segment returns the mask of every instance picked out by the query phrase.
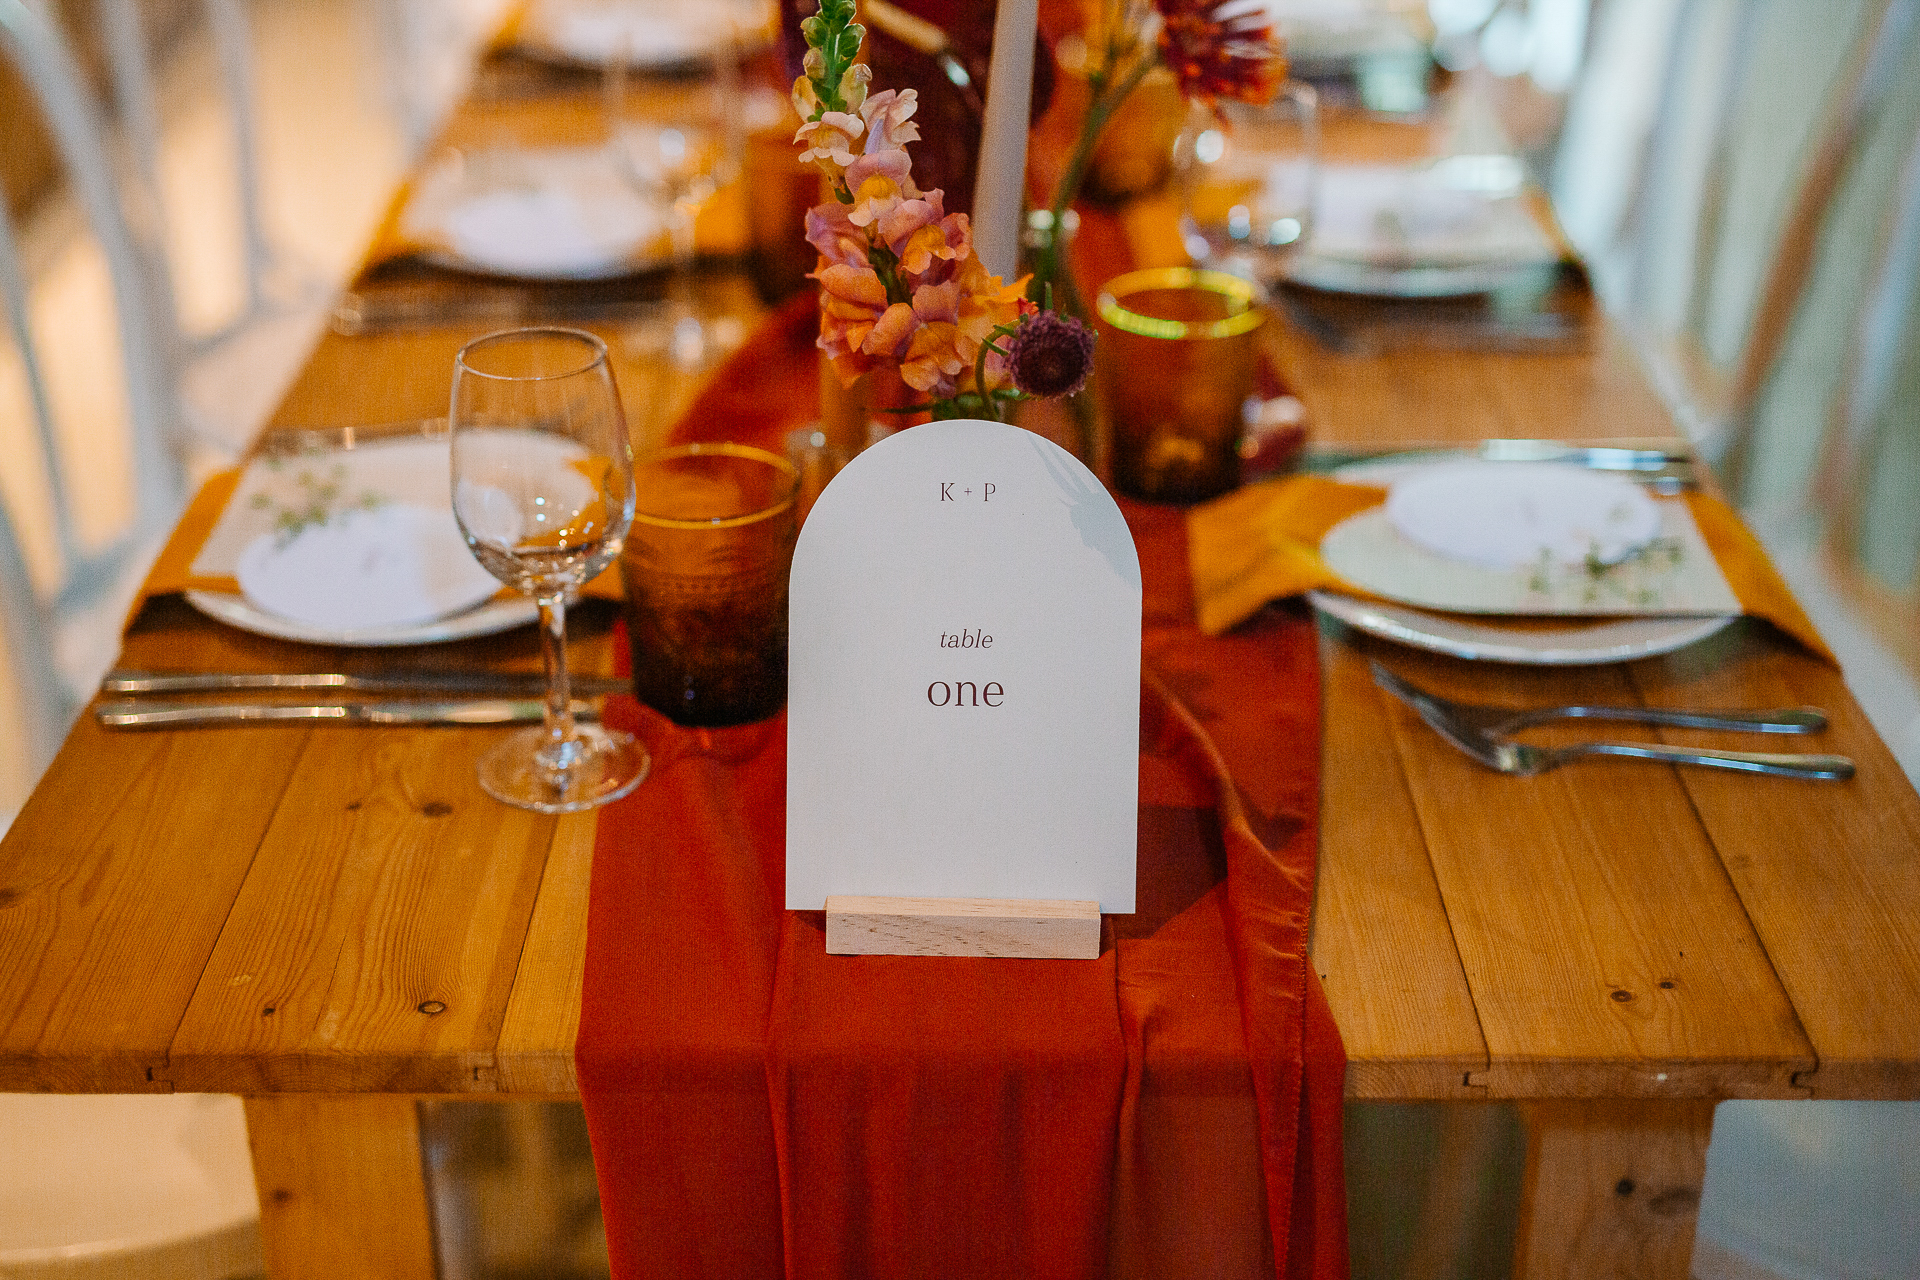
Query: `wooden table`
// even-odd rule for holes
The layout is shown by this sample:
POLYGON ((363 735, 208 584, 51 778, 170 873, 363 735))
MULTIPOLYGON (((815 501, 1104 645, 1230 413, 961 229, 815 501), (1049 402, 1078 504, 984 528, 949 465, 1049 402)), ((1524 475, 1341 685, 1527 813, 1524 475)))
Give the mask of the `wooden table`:
MULTIPOLYGON (((1726 1098, 1920 1098, 1920 801, 1832 669, 1751 623, 1666 658, 1573 671, 1480 666, 1399 650, 1334 629, 1325 634, 1323 848, 1313 952, 1346 1042, 1352 1099, 1525 1102, 1531 1132, 1518 1268, 1525 1276, 1684 1275, 1715 1100, 1726 1098), (1365 663, 1376 654, 1439 692, 1518 704, 1618 700, 1677 706, 1819 704, 1834 717, 1818 748, 1855 757, 1856 780, 1826 785, 1630 764, 1580 766, 1528 781, 1493 775, 1466 761, 1370 684, 1365 663)), ((67 1092, 222 1091, 246 1096, 270 1267, 275 1276, 431 1275, 434 1268, 414 1102, 422 1096, 569 1098, 594 817, 546 818, 498 806, 477 791, 471 763, 497 730, 265 728, 113 735, 83 717, 0 847, 0 1089, 67 1092)), ((1316 441, 1362 445, 1494 437, 1671 437, 1674 429, 1623 345, 1603 324, 1589 353, 1531 356, 1420 352, 1336 357, 1276 324, 1272 354, 1306 403, 1316 441)), ((370 423, 443 413, 452 354, 475 330, 446 329, 324 340, 278 414, 278 424, 370 423)), ((126 638, 126 665, 178 669, 321 669, 422 656, 318 651, 225 630, 174 600, 154 601, 126 638)), ((689 387, 626 350, 611 330, 626 397, 664 423, 689 387)), ((534 665, 536 648, 528 633, 436 651, 431 661, 534 665)), ((605 627, 576 616, 575 666, 608 668, 605 627)))

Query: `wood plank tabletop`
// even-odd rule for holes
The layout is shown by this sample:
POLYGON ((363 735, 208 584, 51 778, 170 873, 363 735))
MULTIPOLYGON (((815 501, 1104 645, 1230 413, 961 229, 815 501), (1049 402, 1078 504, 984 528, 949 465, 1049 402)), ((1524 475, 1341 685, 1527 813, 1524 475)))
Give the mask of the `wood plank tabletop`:
MULTIPOLYGON (((1323 841, 1312 953, 1348 1047, 1350 1094, 1364 1098, 1920 1097, 1920 801, 1833 668, 1751 621, 1672 655, 1605 667, 1554 669, 1471 664, 1397 648, 1324 623, 1323 841), (1612 700, 1674 706, 1814 704, 1833 718, 1817 749, 1853 756, 1860 772, 1850 783, 1812 783, 1607 761, 1522 780, 1478 769, 1371 684, 1373 658, 1448 696, 1519 704, 1612 700)), ((84 718, 0 845, 0 1090, 571 1095, 593 818, 526 815, 485 798, 471 763, 498 730, 262 727, 110 734, 84 718)), ((1284 321, 1268 327, 1270 355, 1305 405, 1316 444, 1366 446, 1503 437, 1670 438, 1675 429, 1616 332, 1596 318, 1589 350, 1556 354, 1413 351, 1336 355, 1284 321)), ((375 424, 444 414, 453 354, 484 325, 323 339, 275 419, 281 425, 375 424)), ((151 601, 126 638, 125 663, 158 669, 294 670, 388 663, 538 665, 531 630, 417 653, 349 653, 277 642, 219 627, 173 598, 151 601)), ((663 426, 696 388, 608 328, 618 376, 642 438, 663 426)), ((582 608, 572 621, 576 670, 610 672, 609 611, 582 608)), ((1660 731, 1661 741, 1705 743, 1702 734, 1660 731)))

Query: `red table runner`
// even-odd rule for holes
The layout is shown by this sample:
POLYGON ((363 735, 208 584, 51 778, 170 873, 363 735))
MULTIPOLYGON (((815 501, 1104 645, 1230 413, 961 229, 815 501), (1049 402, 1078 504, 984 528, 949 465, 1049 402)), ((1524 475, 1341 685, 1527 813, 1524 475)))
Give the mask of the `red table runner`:
MULTIPOLYGON (((821 913, 783 911, 786 718, 731 730, 682 730, 627 699, 612 699, 607 719, 640 731, 656 758, 653 777, 600 816, 593 873, 578 1064, 616 1277, 1122 1277, 1345 1276, 1346 1240, 1340 1141, 1344 1052, 1306 953, 1317 836, 1320 684, 1311 617, 1274 610, 1226 638, 1204 639, 1194 625, 1180 510, 1122 504, 1140 551, 1145 593, 1138 913, 1107 917, 1098 961, 826 956, 821 913)), ((775 316, 683 419, 682 436, 748 439, 772 446, 811 404, 812 308, 797 306, 775 316)))

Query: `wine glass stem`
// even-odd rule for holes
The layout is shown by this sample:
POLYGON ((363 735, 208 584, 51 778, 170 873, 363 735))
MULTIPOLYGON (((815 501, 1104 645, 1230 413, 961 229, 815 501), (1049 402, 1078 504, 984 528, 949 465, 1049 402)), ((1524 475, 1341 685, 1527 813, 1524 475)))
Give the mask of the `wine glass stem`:
POLYGON ((683 197, 674 201, 670 229, 671 254, 670 297, 676 320, 694 313, 692 297, 692 267, 696 252, 696 226, 700 205, 692 199, 683 197))
POLYGON ((582 750, 572 712, 565 640, 566 610, 564 593, 538 600, 543 663, 547 678, 547 693, 544 717, 548 741, 536 755, 542 767, 558 775, 572 766, 582 750))

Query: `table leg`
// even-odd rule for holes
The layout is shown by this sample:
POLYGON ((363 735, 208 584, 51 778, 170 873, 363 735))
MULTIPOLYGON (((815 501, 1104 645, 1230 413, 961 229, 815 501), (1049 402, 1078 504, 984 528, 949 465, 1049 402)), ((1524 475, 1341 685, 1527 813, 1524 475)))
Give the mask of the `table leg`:
POLYGON ((1513 1274, 1517 1280, 1574 1280, 1590 1276, 1626 1280, 1687 1280, 1715 1103, 1707 1099, 1612 1099, 1601 1101, 1546 1101, 1521 1104, 1528 1126, 1527 1168, 1513 1274))
POLYGON ((260 1202, 263 1249, 270 1280, 335 1280, 347 1276, 378 1280, 434 1280, 435 1263, 416 1100, 405 1095, 286 1095, 246 1098, 248 1129, 260 1202))

